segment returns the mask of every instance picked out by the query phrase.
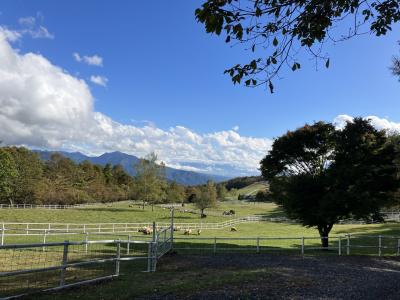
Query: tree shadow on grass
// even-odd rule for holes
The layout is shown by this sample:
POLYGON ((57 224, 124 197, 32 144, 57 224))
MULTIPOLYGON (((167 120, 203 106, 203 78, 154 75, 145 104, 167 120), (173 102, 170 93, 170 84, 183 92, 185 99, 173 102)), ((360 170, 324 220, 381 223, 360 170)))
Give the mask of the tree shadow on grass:
POLYGON ((263 211, 254 215, 258 216, 271 218, 272 216, 273 218, 278 217, 286 217, 286 216, 284 212, 281 208, 277 207, 269 211, 263 211))

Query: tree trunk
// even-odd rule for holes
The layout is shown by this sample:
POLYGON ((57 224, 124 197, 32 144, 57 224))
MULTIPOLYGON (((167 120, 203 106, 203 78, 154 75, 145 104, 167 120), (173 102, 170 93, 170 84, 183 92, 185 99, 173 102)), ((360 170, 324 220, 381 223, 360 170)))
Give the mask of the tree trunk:
POLYGON ((152 204, 152 213, 154 210, 154 204, 152 204))
POLYGON ((321 244, 324 249, 324 250, 328 250, 329 244, 329 234, 333 226, 333 224, 326 224, 322 225, 318 225, 318 229, 321 240, 321 244))
POLYGON ((142 207, 143 211, 145 208, 145 201, 143 200, 142 207))

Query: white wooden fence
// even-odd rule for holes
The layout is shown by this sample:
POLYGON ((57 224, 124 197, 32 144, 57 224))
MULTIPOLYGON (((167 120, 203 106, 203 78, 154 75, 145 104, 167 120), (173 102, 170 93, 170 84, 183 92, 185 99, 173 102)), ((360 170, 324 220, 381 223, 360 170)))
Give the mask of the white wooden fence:
POLYGON ((400 255, 400 236, 378 235, 345 234, 343 235, 334 235, 329 237, 328 247, 323 247, 320 245, 321 237, 249 237, 243 238, 221 237, 174 237, 174 249, 180 251, 199 252, 203 254, 211 253, 215 254, 220 253, 245 252, 265 253, 279 251, 286 253, 297 253, 303 255, 308 253, 315 254, 315 250, 328 250, 332 254, 343 255, 360 254, 375 255, 379 256, 386 255, 400 255))
MULTIPOLYGON (((32 223, 2 222, 0 225, 0 245, 5 245, 7 237, 26 236, 30 235, 35 236, 42 236, 45 243, 47 236, 56 236, 80 234, 99 234, 132 234, 145 227, 152 227, 152 222, 132 223, 32 223)), ((229 227, 233 227, 239 224, 255 222, 273 222, 296 223, 295 221, 282 217, 248 216, 247 217, 233 218, 218 223, 214 222, 184 223, 174 223, 175 229, 182 230, 214 230, 223 229, 229 227)), ((392 214, 386 213, 389 221, 400 221, 394 211, 392 214)), ((158 229, 167 228, 171 225, 169 222, 161 222, 156 224, 158 229)), ((338 224, 362 224, 365 222, 359 221, 344 221, 338 224)))
POLYGON ((69 242, 26 244, 14 244, 0 246, 0 299, 9 299, 40 291, 52 291, 74 286, 110 279, 120 275, 120 263, 124 261, 145 261, 148 267, 130 271, 143 271, 152 272, 156 271, 157 260, 170 251, 173 244, 173 221, 171 221, 170 226, 157 232, 153 222, 153 233, 151 241, 135 240, 99 240, 95 241, 69 242), (90 266, 98 266, 95 268, 108 263, 114 264, 113 268, 107 270, 107 274, 100 275, 92 270, 90 266), (132 245, 144 245, 143 250, 132 249, 132 245), (86 274, 90 274, 90 278, 80 278, 86 274), (58 271, 54 274, 48 275, 50 271, 58 271), (74 274, 67 277, 69 270, 74 274), (126 251, 122 251, 122 246, 126 247, 126 251), (72 277, 74 282, 68 282, 72 277), (77 272, 80 268, 83 272, 77 272), (21 279, 20 275, 25 276, 21 279))

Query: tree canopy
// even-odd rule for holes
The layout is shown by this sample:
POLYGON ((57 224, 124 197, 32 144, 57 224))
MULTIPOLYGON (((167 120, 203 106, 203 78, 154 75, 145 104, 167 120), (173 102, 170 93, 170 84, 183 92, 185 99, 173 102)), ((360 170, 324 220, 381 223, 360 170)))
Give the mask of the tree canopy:
POLYGON ((294 131, 290 131, 275 140, 271 150, 261 162, 261 169, 263 177, 270 182, 271 199, 283 207, 289 218, 299 221, 304 226, 317 228, 321 237, 321 242, 325 248, 328 244, 328 235, 333 226, 341 220, 348 218, 363 219, 369 221, 382 221, 380 209, 394 200, 394 196, 399 187, 398 166, 395 162, 399 155, 394 144, 390 142, 384 131, 378 131, 367 121, 360 118, 356 118, 341 130, 336 129, 331 123, 318 122, 312 125, 306 125, 294 131))
POLYGON ((252 86, 267 85, 272 94, 274 87, 272 81, 280 72, 285 67, 295 71, 301 68, 298 54, 302 48, 313 57, 324 62, 325 66, 329 67, 330 59, 323 51, 323 44, 328 41, 342 41, 364 33, 371 33, 377 36, 385 35, 400 18, 400 6, 398 0, 369 1, 349 0, 335 0, 329 1, 313 0, 207 0, 195 12, 196 19, 204 25, 207 33, 224 34, 226 43, 243 44, 246 48, 254 53, 254 58, 248 63, 243 64, 239 63, 224 71, 231 77, 234 84, 244 82, 246 86, 252 86), (340 33, 335 27, 341 23, 347 30, 340 33))
POLYGON ((206 208, 210 208, 215 206, 216 205, 217 197, 217 193, 215 184, 211 181, 208 181, 206 185, 202 186, 200 189, 200 193, 199 195, 195 197, 195 205, 200 209, 201 213, 201 217, 205 217, 204 211, 206 208))
POLYGON ((166 187, 167 183, 165 179, 165 166, 162 164, 157 164, 157 156, 155 153, 151 153, 144 158, 139 161, 135 168, 137 173, 136 177, 137 187, 137 198, 143 200, 143 210, 145 202, 151 203, 152 204, 159 203, 166 199, 166 187))

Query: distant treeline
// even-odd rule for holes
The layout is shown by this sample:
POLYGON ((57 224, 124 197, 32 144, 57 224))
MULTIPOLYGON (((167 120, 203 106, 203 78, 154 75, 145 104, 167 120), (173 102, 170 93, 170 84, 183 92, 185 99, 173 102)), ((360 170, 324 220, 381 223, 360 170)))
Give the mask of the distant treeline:
MULTIPOLYGON (((94 164, 88 161, 78 163, 58 153, 53 153, 48 160, 41 160, 38 154, 23 147, 0 147, 0 203, 21 204, 74 204, 96 202, 108 202, 128 200, 141 200, 149 204, 179 202, 194 202, 200 198, 202 187, 186 187, 173 182, 168 182, 165 178, 165 166, 156 164, 157 157, 153 154, 141 160, 135 167, 138 171, 135 177, 128 175, 122 166, 107 164, 103 166, 94 164)), ((220 198, 225 196, 225 189, 222 185, 218 186, 212 185, 220 198)))

